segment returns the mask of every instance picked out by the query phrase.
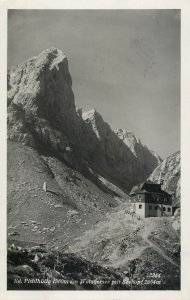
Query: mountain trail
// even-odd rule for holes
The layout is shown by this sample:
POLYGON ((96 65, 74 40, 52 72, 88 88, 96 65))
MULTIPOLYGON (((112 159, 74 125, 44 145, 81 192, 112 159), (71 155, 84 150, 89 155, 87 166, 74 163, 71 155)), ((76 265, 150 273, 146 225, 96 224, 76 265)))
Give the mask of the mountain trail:
POLYGON ((152 223, 147 222, 147 224, 146 224, 142 233, 142 236, 143 240, 149 244, 150 245, 145 248, 151 247, 172 264, 176 266, 177 267, 179 267, 179 265, 174 262, 171 258, 166 255, 162 249, 149 240, 149 238, 148 238, 151 233, 155 230, 158 223, 158 222, 155 221, 155 223, 151 222, 152 223))
MULTIPOLYGON (((152 248, 158 253, 165 259, 171 263, 173 265, 177 267, 179 267, 179 265, 174 262, 168 255, 166 255, 162 249, 149 240, 149 235, 150 237, 151 233, 155 231, 160 221, 159 219, 154 221, 153 223, 151 219, 151 223, 148 219, 143 220, 145 221, 144 225, 140 234, 143 240, 145 245, 140 247, 136 247, 133 249, 133 253, 122 258, 118 260, 113 260, 114 262, 110 264, 111 263, 106 264, 107 267, 114 267, 116 268, 122 266, 132 260, 136 259, 141 256, 142 252, 148 248, 152 248)), ((113 252, 112 254, 112 258, 114 258, 117 254, 113 252)))

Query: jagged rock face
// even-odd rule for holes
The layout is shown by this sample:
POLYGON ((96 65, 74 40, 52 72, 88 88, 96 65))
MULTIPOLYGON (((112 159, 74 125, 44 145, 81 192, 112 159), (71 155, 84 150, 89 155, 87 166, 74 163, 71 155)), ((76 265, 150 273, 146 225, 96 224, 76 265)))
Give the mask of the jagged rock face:
POLYGON ((19 65, 12 67, 8 70, 8 137, 12 140, 21 142, 34 147, 40 142, 56 151, 58 150, 63 151, 68 144, 67 136, 77 140, 78 135, 75 128, 80 128, 80 121, 75 109, 74 97, 72 89, 72 82, 70 74, 68 70, 68 62, 66 56, 59 50, 54 47, 43 52, 39 56, 34 57, 19 65))
POLYGON ((131 132, 128 138, 126 135, 124 139, 121 136, 121 132, 128 132, 123 130, 119 130, 118 134, 112 131, 109 125, 104 121, 99 113, 93 108, 91 111, 83 113, 82 117, 85 122, 87 135, 90 142, 91 147, 88 152, 91 153, 91 158, 98 167, 103 171, 103 175, 108 174, 110 179, 110 177, 118 182, 122 186, 129 190, 135 183, 143 181, 151 172, 158 163, 158 159, 147 147, 142 145, 139 139, 137 139, 131 132))
POLYGON ((131 150, 133 154, 137 157, 136 149, 135 148, 137 144, 141 143, 140 139, 136 137, 133 133, 126 130, 120 129, 116 132, 119 138, 124 141, 124 142, 131 150))
POLYGON ((176 206, 180 206, 180 172, 181 174, 180 167, 180 151, 178 151, 167 158, 155 169, 149 178, 152 181, 158 183, 162 183, 162 189, 171 194, 174 196, 173 205, 176 206))
POLYGON ((51 48, 44 51, 39 55, 30 59, 19 65, 11 67, 8 71, 8 138, 13 141, 19 142, 39 149, 43 148, 54 153, 76 167, 78 161, 88 162, 89 166, 97 172, 121 187, 129 191, 133 185, 146 179, 152 171, 158 164, 158 159, 148 148, 144 146, 131 134, 124 138, 121 138, 121 131, 117 134, 112 131, 110 127, 94 109, 86 113, 76 109, 72 87, 72 82, 68 67, 68 62, 66 57, 63 52, 55 48, 51 48))
POLYGON ((123 129, 119 129, 116 133, 117 133, 118 137, 129 147, 132 152, 137 158, 140 157, 144 156, 144 159, 146 159, 146 155, 149 160, 152 155, 152 159, 155 161, 156 158, 157 160, 157 164, 160 164, 162 161, 161 157, 154 151, 147 148, 147 146, 142 144, 140 139, 137 137, 131 132, 123 129))
POLYGON ((135 173, 135 159, 129 148, 128 148, 121 142, 117 136, 111 129, 109 125, 104 121, 99 113, 92 109, 92 110, 83 114, 84 125, 86 136, 88 143, 88 152, 89 158, 93 164, 93 166, 98 172, 104 176, 107 176, 124 188, 128 189, 134 179, 134 177, 130 175, 135 173))
POLYGON ((74 109, 75 105, 74 102, 74 98, 71 86, 71 78, 68 69, 68 64, 67 59, 63 53, 59 50, 53 48, 42 52, 38 57, 34 57, 19 65, 13 67, 9 70, 8 77, 8 102, 12 102, 17 105, 22 107, 26 110, 30 110, 33 114, 45 119, 50 119, 55 118, 55 112, 58 119, 67 110, 74 109))
POLYGON ((126 130, 120 129, 117 132, 118 137, 129 147, 132 153, 133 153, 137 160, 139 165, 143 165, 144 173, 148 173, 147 174, 151 172, 150 170, 155 166, 160 164, 162 161, 162 160, 158 154, 156 152, 149 149, 148 148, 148 147, 142 144, 140 139, 133 134, 133 133, 126 130))

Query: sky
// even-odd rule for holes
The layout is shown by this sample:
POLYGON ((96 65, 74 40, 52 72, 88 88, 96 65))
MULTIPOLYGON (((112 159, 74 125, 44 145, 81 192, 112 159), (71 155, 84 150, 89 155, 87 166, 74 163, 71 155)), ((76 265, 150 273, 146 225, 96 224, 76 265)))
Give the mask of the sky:
POLYGON ((95 108, 110 125, 113 130, 121 128, 131 131, 140 138, 141 142, 157 152, 163 159, 180 149, 180 10, 175 10, 9 10, 8 17, 8 66, 17 64, 33 56, 50 47, 60 48, 67 55, 69 62, 69 68, 72 78, 76 106, 81 108, 85 111, 95 108))

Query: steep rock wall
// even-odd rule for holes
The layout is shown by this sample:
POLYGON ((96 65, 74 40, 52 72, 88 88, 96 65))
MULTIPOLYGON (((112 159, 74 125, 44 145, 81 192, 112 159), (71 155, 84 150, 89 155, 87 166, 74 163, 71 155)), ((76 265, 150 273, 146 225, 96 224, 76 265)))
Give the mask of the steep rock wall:
POLYGON ((61 50, 55 48, 51 48, 44 51, 37 56, 27 60, 19 65, 11 67, 8 71, 8 139, 25 144, 44 151, 50 151, 77 167, 82 163, 86 163, 99 174, 101 174, 121 187, 129 191, 133 185, 146 179, 152 171, 158 164, 158 159, 153 153, 140 143, 134 144, 134 150, 121 136, 112 131, 110 127, 94 109, 86 113, 76 109, 72 87, 72 80, 68 68, 68 60, 61 50))

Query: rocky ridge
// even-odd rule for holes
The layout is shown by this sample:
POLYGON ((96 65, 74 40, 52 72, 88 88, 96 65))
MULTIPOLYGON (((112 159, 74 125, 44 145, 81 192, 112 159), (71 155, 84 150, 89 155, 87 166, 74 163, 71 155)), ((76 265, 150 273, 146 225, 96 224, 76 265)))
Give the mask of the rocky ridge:
POLYGON ((118 129, 118 130, 116 133, 120 139, 124 141, 124 142, 130 149, 135 156, 138 157, 138 155, 140 155, 141 151, 144 155, 145 156, 150 156, 150 154, 154 156, 157 160, 157 164, 159 165, 162 161, 161 157, 157 154, 157 152, 150 149, 145 145, 142 144, 140 139, 139 138, 135 136, 133 132, 122 129, 118 129))
POLYGON ((8 136, 9 140, 19 142, 32 147, 42 152, 47 150, 68 163, 73 167, 79 169, 79 164, 87 162, 95 172, 110 180, 125 190, 129 191, 133 185, 145 179, 158 164, 158 158, 150 151, 139 143, 135 146, 135 153, 128 143, 121 140, 118 136, 103 119, 99 113, 94 109, 86 113, 76 109, 72 87, 72 80, 68 68, 68 60, 61 50, 54 48, 50 48, 36 56, 19 65, 11 67, 8 71, 8 136))
POLYGON ((180 175, 181 171, 180 166, 180 151, 179 151, 175 153, 166 158, 153 172, 150 176, 149 179, 154 182, 158 183, 162 183, 162 188, 167 192, 173 195, 174 199, 173 200, 173 205, 179 207, 180 205, 180 175))
POLYGON ((104 176, 107 175, 117 184, 129 190, 137 182, 141 182, 146 178, 146 174, 149 174, 154 167, 157 166, 160 161, 147 147, 142 145, 139 139, 131 142, 131 136, 126 136, 125 139, 121 139, 121 135, 116 134, 111 128, 108 123, 105 122, 100 114, 94 109, 82 114, 83 119, 86 127, 86 136, 89 142, 89 146, 88 150, 90 154, 91 160, 94 164, 94 168, 96 168, 98 172, 104 176), (132 144, 133 143, 136 152, 133 151, 132 144))

